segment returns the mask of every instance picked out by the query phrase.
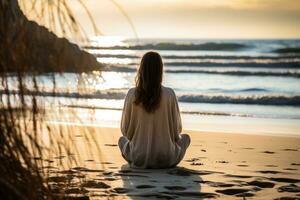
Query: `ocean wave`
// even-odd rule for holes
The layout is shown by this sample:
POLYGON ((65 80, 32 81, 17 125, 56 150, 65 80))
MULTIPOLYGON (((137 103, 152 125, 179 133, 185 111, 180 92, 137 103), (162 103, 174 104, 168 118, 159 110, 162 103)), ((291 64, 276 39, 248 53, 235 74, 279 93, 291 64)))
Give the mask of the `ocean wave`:
MULTIPOLYGON (((299 61, 281 62, 242 62, 236 61, 234 62, 165 62, 163 63, 167 66, 184 66, 203 67, 243 67, 262 68, 300 68, 300 63, 299 61)), ((136 63, 131 63, 134 64, 138 64, 136 63)))
MULTIPOLYGON (((182 60, 191 59, 214 59, 219 60, 217 59, 228 60, 226 59, 231 60, 235 59, 235 60, 239 59, 238 60, 244 59, 243 60, 247 59, 248 60, 273 60, 277 61, 278 60, 295 59, 299 59, 300 57, 299 55, 295 55, 269 56, 242 56, 236 55, 238 56, 227 55, 229 56, 221 55, 163 55, 161 56, 165 59, 178 59, 182 60)), ((120 58, 137 59, 141 59, 141 56, 137 55, 116 54, 102 54, 96 53, 92 55, 95 55, 96 57, 111 58, 120 58)))
POLYGON ((220 95, 216 96, 208 95, 183 95, 178 97, 178 100, 182 102, 199 103, 207 103, 228 104, 247 104, 268 105, 282 105, 299 106, 300 104, 300 96, 266 96, 268 95, 262 96, 256 96, 258 95, 252 96, 226 96, 220 95))
POLYGON ((287 47, 285 48, 280 48, 275 50, 274 52, 279 53, 300 53, 300 47, 287 47))
POLYGON ((243 89, 238 91, 245 92, 265 92, 269 91, 269 90, 261 88, 246 88, 248 89, 243 89))
MULTIPOLYGON (((253 117, 253 115, 247 114, 233 113, 221 112, 197 111, 181 111, 182 114, 202 115, 206 115, 229 116, 249 117, 253 117)), ((85 105, 65 105, 66 107, 75 108, 93 109, 107 110, 111 110, 122 111, 122 108, 110 107, 93 106, 85 105)))
POLYGON ((173 50, 177 51, 184 50, 204 50, 208 51, 219 50, 229 50, 227 51, 234 50, 240 50, 240 49, 248 47, 247 45, 238 43, 223 43, 207 42, 209 43, 195 44, 189 44, 171 43, 167 43, 147 44, 141 45, 121 46, 104 47, 90 46, 85 46, 82 48, 89 49, 109 49, 130 50, 152 50, 150 49, 157 50, 173 50))
POLYGON ((165 72, 172 73, 193 73, 212 74, 228 75, 241 76, 278 76, 291 77, 300 78, 300 73, 292 72, 273 72, 255 71, 221 71, 203 70, 167 70, 166 68, 165 72))
MULTIPOLYGON (((166 69, 168 68, 164 69, 164 72, 169 73, 190 73, 209 74, 217 74, 224 75, 243 76, 279 76, 300 78, 300 73, 296 72, 284 71, 277 71, 279 72, 273 71, 252 71, 232 70, 225 71, 217 70, 212 70, 192 69, 166 69)), ((110 71, 127 72, 136 72, 136 68, 124 67, 120 67, 112 66, 106 69, 106 70, 110 71)))
MULTIPOLYGON (((279 105, 300 106, 300 96, 287 96, 281 95, 277 96, 271 95, 250 95, 246 96, 228 95, 192 95, 179 95, 177 99, 181 102, 198 103, 204 103, 227 104, 245 104, 268 105, 279 105)), ((53 97, 76 98, 99 99, 124 99, 126 95, 126 91, 122 90, 123 91, 108 91, 98 92, 87 94, 83 94, 75 92, 70 93, 68 92, 59 92, 55 93, 51 92, 45 92, 25 91, 23 95, 31 95, 47 97, 53 97)), ((19 94, 19 92, 17 91, 10 91, 10 95, 19 94)), ((0 90, 0 94, 6 94, 6 91, 0 90)))
POLYGON ((262 88, 253 88, 239 89, 235 90, 231 89, 230 90, 226 89, 216 88, 212 88, 207 91, 210 91, 224 93, 232 93, 247 92, 270 92, 270 90, 262 88))
MULTIPOLYGON (((69 92, 57 92, 37 91, 33 91, 27 90, 22 93, 25 95, 39 96, 46 97, 55 97, 74 98, 94 99, 124 99, 126 95, 126 94, 123 90, 122 92, 118 91, 108 91, 89 93, 69 92)), ((15 90, 10 90, 9 93, 11 95, 19 95, 20 93, 19 91, 15 90)), ((4 95, 8 93, 7 92, 3 90, 0 90, 0 94, 4 95)))
MULTIPOLYGON (((174 66, 175 68, 176 66, 183 67, 235 67, 262 68, 279 68, 283 69, 285 68, 300 69, 300 62, 298 61, 291 61, 279 62, 281 61, 275 62, 261 62, 241 61, 224 62, 216 61, 201 61, 191 62, 181 61, 177 62, 171 61, 166 61, 165 60, 164 65, 170 67, 174 66)), ((116 63, 110 63, 108 62, 104 64, 111 65, 116 65, 125 66, 123 65, 138 66, 139 62, 130 61, 130 62, 124 64, 116 63)))

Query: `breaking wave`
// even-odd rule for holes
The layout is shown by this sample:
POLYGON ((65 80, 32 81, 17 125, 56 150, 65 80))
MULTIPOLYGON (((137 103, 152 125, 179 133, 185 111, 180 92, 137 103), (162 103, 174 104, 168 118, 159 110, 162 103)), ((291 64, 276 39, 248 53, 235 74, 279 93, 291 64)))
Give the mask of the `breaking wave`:
POLYGON ((202 103, 216 103, 221 104, 219 103, 226 104, 247 104, 268 105, 282 105, 299 106, 300 104, 300 96, 267 96, 269 95, 261 96, 226 96, 220 95, 216 96, 204 95, 183 95, 178 97, 179 101, 183 102, 202 103))
MULTIPOLYGON (((232 113, 222 112, 218 112, 200 111, 181 111, 182 114, 188 114, 205 115, 209 115, 226 116, 231 116, 248 117, 253 117, 253 115, 247 114, 232 113)), ((108 107, 93 106, 83 105, 64 105, 67 107, 76 108, 93 109, 110 110, 122 111, 122 108, 108 107)))
MULTIPOLYGON (((279 105, 300 106, 300 96, 293 96, 277 95, 279 96, 271 95, 238 95, 240 96, 234 95, 206 95, 202 94, 198 95, 193 95, 189 94, 187 95, 179 95, 177 99, 181 102, 200 103, 205 103, 228 104, 245 104, 268 105, 279 105)), ((53 97, 76 98, 99 99, 124 99, 126 95, 126 91, 108 91, 98 92, 87 94, 83 94, 75 92, 70 93, 66 92, 52 93, 54 92, 38 92, 26 91, 24 95, 33 95, 47 97, 53 97)), ((257 88, 251 88, 243 91, 245 91, 262 90, 257 88)), ((10 91, 10 94, 18 94, 18 91, 10 91)), ((5 94, 5 91, 0 91, 1 94, 5 94)))
MULTIPOLYGON (((210 74, 230 75, 239 76, 276 76, 293 77, 300 78, 300 73, 298 72, 292 71, 286 70, 288 71, 258 71, 248 70, 250 71, 242 70, 214 70, 212 69, 210 70, 198 68, 177 69, 175 68, 170 69, 166 68, 165 67, 164 72, 171 73, 189 73, 210 74)), ((107 70, 111 71, 126 72, 136 72, 136 68, 130 67, 122 67, 112 66, 107 69, 107 70)))
MULTIPOLYGON (((222 60, 229 59, 240 59, 238 60, 245 59, 254 59, 258 60, 269 59, 275 60, 290 59, 299 59, 299 56, 295 55, 291 55, 271 56, 245 56, 237 55, 239 56, 225 55, 227 56, 223 55, 163 55, 162 53, 162 57, 166 59, 217 59, 215 60, 222 59, 222 60)), ((94 55, 98 57, 109 58, 123 58, 136 59, 140 59, 141 57, 142 56, 127 54, 106 54, 94 53, 94 55)))
POLYGON ((275 50, 276 53, 298 53, 299 55, 300 51, 300 47, 288 47, 284 48, 280 48, 275 50))
POLYGON ((179 50, 177 51, 184 50, 207 50, 205 51, 213 50, 239 50, 247 47, 247 45, 238 43, 222 43, 209 42, 205 43, 199 44, 186 43, 188 44, 172 43, 167 43, 147 44, 140 45, 122 46, 101 47, 93 46, 84 46, 84 48, 89 49, 110 49, 129 50, 152 50, 150 49, 157 50, 179 50))

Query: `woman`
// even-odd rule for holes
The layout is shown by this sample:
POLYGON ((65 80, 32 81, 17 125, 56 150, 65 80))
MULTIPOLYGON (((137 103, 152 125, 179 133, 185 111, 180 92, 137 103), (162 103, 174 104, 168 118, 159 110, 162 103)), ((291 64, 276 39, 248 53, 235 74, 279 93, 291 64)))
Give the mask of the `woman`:
POLYGON ((155 52, 148 52, 142 58, 136 79, 136 87, 129 90, 125 99, 121 122, 121 131, 123 136, 119 140, 119 145, 123 158, 134 168, 166 168, 176 166, 183 158, 186 150, 190 143, 190 137, 185 134, 181 134, 182 128, 180 113, 175 93, 172 89, 162 86, 163 65, 161 56, 155 52))

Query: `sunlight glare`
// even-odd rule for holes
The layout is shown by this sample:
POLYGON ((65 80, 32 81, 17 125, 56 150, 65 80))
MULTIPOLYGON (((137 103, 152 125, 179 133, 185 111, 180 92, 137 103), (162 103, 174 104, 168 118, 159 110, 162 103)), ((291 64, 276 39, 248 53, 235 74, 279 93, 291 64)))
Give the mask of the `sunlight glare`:
POLYGON ((126 38, 125 37, 117 36, 95 36, 91 38, 91 43, 93 46, 104 47, 119 46, 123 46, 127 45, 123 42, 126 38))

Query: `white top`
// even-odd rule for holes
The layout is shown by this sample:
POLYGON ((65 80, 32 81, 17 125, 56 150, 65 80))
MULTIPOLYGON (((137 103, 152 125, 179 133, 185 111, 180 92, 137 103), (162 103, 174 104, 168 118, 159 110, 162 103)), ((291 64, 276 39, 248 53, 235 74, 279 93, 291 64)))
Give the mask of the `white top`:
POLYGON ((126 156, 131 162, 131 167, 144 168, 160 168, 169 167, 177 164, 180 154, 181 149, 176 142, 179 140, 182 127, 181 119, 177 100, 174 91, 170 88, 164 87, 162 86, 161 100, 158 108, 152 113, 148 113, 141 105, 137 105, 134 103, 135 97, 135 87, 129 90, 125 99, 121 122, 121 133, 129 139, 129 151, 126 156))

